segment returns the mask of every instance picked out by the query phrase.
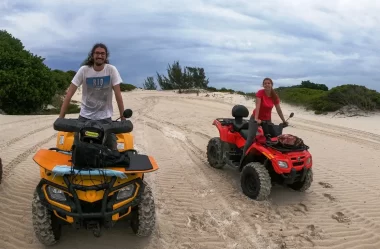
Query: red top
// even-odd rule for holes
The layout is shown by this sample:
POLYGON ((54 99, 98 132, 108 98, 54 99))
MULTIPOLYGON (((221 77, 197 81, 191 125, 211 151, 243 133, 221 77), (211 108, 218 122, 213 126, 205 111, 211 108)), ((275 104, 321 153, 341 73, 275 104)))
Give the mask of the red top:
MULTIPOLYGON (((275 103, 273 103, 272 98, 267 96, 263 88, 256 93, 256 97, 261 99, 261 103, 259 112, 258 119, 263 120, 271 120, 271 113, 274 106, 274 105, 279 104, 280 101, 278 97, 277 100, 275 103)), ((255 109, 254 111, 253 109, 253 115, 255 115, 255 109)))

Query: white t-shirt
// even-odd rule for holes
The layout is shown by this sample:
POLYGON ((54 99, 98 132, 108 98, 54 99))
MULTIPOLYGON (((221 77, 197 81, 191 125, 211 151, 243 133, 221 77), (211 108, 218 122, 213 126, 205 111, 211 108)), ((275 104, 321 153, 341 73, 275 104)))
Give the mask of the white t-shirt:
POLYGON ((80 115, 86 118, 94 120, 98 120, 107 118, 111 118, 113 114, 113 108, 112 101, 113 89, 112 87, 122 82, 121 76, 115 66, 108 64, 106 64, 102 71, 96 71, 91 67, 85 66, 81 66, 71 82, 78 87, 82 85, 82 101, 81 106, 80 115))

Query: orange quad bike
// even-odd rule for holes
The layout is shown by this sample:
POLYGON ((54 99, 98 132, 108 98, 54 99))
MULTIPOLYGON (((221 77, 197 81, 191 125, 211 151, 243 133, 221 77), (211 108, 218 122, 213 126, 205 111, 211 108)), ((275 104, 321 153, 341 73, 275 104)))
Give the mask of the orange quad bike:
MULTIPOLYGON (((209 164, 215 168, 220 169, 227 165, 231 166, 241 172, 240 182, 243 193, 250 198, 259 201, 266 199, 270 194, 273 183, 287 186, 298 191, 305 191, 310 187, 313 180, 312 163, 312 156, 308 150, 308 146, 304 144, 302 139, 296 136, 289 134, 282 134, 283 129, 288 125, 282 124, 276 125, 270 122, 263 122, 258 128, 254 141, 247 150, 245 154, 242 153, 248 134, 248 129, 249 121, 243 117, 249 117, 249 111, 244 105, 235 105, 232 109, 232 116, 235 118, 217 118, 212 123, 218 128, 220 137, 211 138, 207 146, 207 156, 209 164)), ((295 113, 291 113, 289 118, 293 117, 295 113)))
MULTIPOLYGON (((70 225, 77 229, 84 228, 91 230, 96 237, 100 237, 102 228, 110 228, 122 219, 127 219, 134 233, 138 236, 148 236, 153 232, 155 225, 155 205, 152 192, 144 178, 144 174, 158 169, 157 163, 152 156, 140 154, 134 149, 133 137, 130 133, 133 129, 133 125, 130 120, 114 121, 110 124, 103 124, 98 121, 91 121, 81 122, 76 119, 70 119, 58 118, 54 123, 54 129, 58 131, 57 148, 40 149, 32 159, 39 165, 41 179, 35 190, 32 205, 33 228, 37 238, 43 245, 54 245, 60 240, 62 225, 70 225), (111 150, 105 144, 106 138, 113 134, 117 137, 117 150, 111 150)), ((131 118, 132 110, 126 109, 122 115, 126 118, 131 118)))

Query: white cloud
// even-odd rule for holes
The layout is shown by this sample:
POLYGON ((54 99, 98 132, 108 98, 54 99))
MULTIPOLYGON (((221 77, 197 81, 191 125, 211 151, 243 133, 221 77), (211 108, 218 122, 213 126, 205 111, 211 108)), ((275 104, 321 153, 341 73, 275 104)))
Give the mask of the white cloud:
POLYGON ((99 0, 83 1, 64 0, 60 1, 42 0, 3 0, 0 5, 0 29, 6 29, 23 42, 27 49, 47 58, 47 62, 55 66, 74 69, 80 64, 94 43, 101 41, 107 44, 111 51, 111 60, 119 69, 126 82, 141 84, 143 79, 157 71, 164 73, 167 64, 179 59, 181 65, 203 66, 210 80, 210 85, 229 87, 247 91, 261 85, 262 77, 272 77, 276 83, 285 85, 294 84, 306 79, 331 86, 349 83, 363 84, 368 87, 380 90, 378 82, 379 64, 380 60, 376 53, 380 36, 378 31, 380 2, 365 0, 360 2, 351 0, 331 1, 289 0, 252 1, 246 0, 226 1, 188 1, 161 1, 143 0, 138 2, 117 0, 99 0))

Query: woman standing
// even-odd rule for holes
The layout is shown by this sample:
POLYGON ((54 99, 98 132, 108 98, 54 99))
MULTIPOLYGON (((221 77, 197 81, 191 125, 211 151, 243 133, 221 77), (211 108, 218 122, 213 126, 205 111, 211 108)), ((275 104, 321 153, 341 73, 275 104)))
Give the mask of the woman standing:
POLYGON ((263 85, 264 89, 259 90, 256 94, 256 108, 254 109, 249 121, 249 131, 245 145, 243 149, 243 153, 242 160, 246 152, 246 151, 253 142, 257 132, 258 126, 262 121, 266 121, 271 122, 271 113, 274 105, 277 111, 277 112, 283 123, 287 123, 283 115, 280 105, 280 100, 273 88, 273 81, 269 78, 265 78, 263 81, 263 85))

